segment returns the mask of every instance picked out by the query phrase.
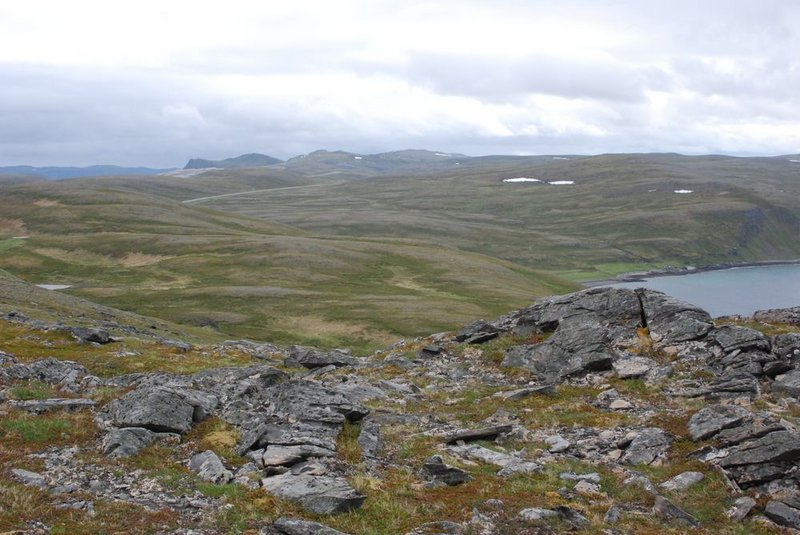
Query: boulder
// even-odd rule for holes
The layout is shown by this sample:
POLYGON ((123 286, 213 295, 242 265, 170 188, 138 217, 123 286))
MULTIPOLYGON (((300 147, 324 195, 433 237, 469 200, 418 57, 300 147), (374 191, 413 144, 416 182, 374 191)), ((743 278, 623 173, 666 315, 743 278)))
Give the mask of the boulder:
POLYGON ((644 376, 652 369, 657 366, 656 362, 650 358, 635 356, 618 359, 612 363, 614 371, 619 378, 636 378, 644 376))
POLYGON ((741 407, 733 405, 714 405, 712 406, 703 408, 691 417, 687 425, 689 434, 693 441, 704 440, 712 437, 721 431, 728 428, 737 427, 751 417, 751 413, 741 407))
POLYGON ((291 472, 287 473, 266 478, 262 480, 262 488, 280 498, 299 503, 308 511, 317 514, 338 514, 359 508, 367 497, 352 488, 345 478, 322 475, 313 475, 302 473, 296 474, 291 472))
POLYGON ((667 499, 661 496, 656 496, 653 508, 653 512, 657 515, 668 520, 674 520, 690 527, 699 527, 700 523, 695 517, 677 506, 667 499))
POLYGON ((735 350, 755 350, 770 351, 770 342, 764 334, 757 330, 745 327, 725 325, 717 328, 709 335, 709 339, 715 342, 725 353, 729 353, 735 350))
POLYGON ((170 433, 157 433, 145 428, 135 427, 128 427, 124 428, 111 430, 104 438, 102 444, 102 452, 111 457, 121 457, 133 455, 143 448, 160 439, 171 438, 177 437, 177 435, 170 433))
POLYGON ((18 468, 12 468, 10 471, 10 475, 16 480, 24 485, 44 489, 48 487, 44 476, 38 473, 18 468))
POLYGON ((631 465, 644 464, 651 464, 657 459, 665 455, 671 442, 669 435, 659 428, 652 427, 643 429, 639 431, 627 447, 620 460, 622 463, 631 465))
POLYGON ((765 508, 765 512, 766 516, 779 525, 796 529, 800 529, 800 508, 795 504, 792 506, 778 500, 770 500, 765 508))
POLYGON ((757 311, 752 315, 755 321, 766 323, 776 323, 794 325, 800 325, 800 306, 788 308, 761 310, 757 311))
POLYGON ((772 385, 772 390, 773 392, 796 398, 800 398, 800 370, 796 369, 782 375, 778 376, 772 385))
POLYGON ((311 458, 315 458, 330 457, 335 455, 335 451, 329 449, 307 444, 282 446, 278 445, 268 445, 261 455, 257 456, 256 463, 261 467, 290 466, 311 458))
POLYGON ((502 425, 497 426, 461 431, 450 435, 444 440, 448 444, 453 444, 460 441, 468 442, 480 440, 493 440, 502 434, 512 432, 513 426, 511 425, 502 425))
POLYGON ((757 502, 752 497, 744 496, 737 499, 734 504, 726 513, 726 515, 733 520, 740 521, 747 517, 751 510, 756 506, 757 502))
POLYGON ((225 468, 219 457, 211 450, 206 451, 193 455, 190 460, 189 465, 189 469, 198 474, 199 477, 205 481, 218 484, 225 484, 229 482, 233 479, 233 473, 225 468))
POLYGON ((88 343, 107 344, 113 341, 108 332, 102 329, 79 327, 64 327, 63 330, 68 333, 80 343, 88 343))
POLYGON ((461 330, 455 337, 456 341, 474 344, 480 344, 495 338, 499 335, 500 331, 499 329, 488 323, 483 320, 478 320, 461 330))
POLYGON ((800 459, 800 433, 791 431, 777 431, 757 439, 745 442, 732 449, 729 455, 720 460, 720 465, 724 467, 785 461, 795 461, 800 459))
POLYGON ((445 464, 441 456, 435 455, 426 459, 420 471, 420 475, 428 481, 434 484, 443 484, 449 486, 459 485, 467 482, 473 479, 467 472, 458 468, 445 464))
POLYGON ((710 315, 703 310, 688 303, 653 290, 637 290, 641 303, 642 311, 651 334, 657 336, 662 344, 666 345, 694 340, 702 338, 710 331, 713 326, 710 315))
POLYGON ((705 476, 702 472, 687 471, 677 475, 659 485, 663 489, 671 491, 682 492, 687 490, 687 489, 703 480, 705 476))
POLYGON ((358 359, 345 350, 335 349, 326 353, 310 348, 299 346, 291 346, 289 355, 286 359, 285 364, 293 366, 301 366, 310 369, 322 368, 328 366, 333 366, 337 367, 346 366, 352 366, 358 364, 358 359))
POLYGON ((192 424, 205 418, 218 405, 218 399, 214 396, 200 391, 177 387, 156 386, 137 389, 108 404, 106 410, 117 427, 141 427, 158 432, 185 433, 191 428, 192 424))

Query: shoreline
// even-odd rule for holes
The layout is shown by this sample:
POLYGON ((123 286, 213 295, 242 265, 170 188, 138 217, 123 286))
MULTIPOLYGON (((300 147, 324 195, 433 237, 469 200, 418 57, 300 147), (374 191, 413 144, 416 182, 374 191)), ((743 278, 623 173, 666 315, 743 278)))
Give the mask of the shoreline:
POLYGON ((677 267, 670 267, 640 272, 633 272, 625 273, 606 279, 590 280, 579 282, 583 287, 590 288, 604 286, 619 283, 644 282, 648 279, 667 276, 678 276, 694 274, 706 272, 751 267, 761 267, 775 265, 793 265, 800 264, 800 259, 794 259, 792 260, 780 260, 758 261, 738 263, 721 263, 695 267, 691 266, 677 267))

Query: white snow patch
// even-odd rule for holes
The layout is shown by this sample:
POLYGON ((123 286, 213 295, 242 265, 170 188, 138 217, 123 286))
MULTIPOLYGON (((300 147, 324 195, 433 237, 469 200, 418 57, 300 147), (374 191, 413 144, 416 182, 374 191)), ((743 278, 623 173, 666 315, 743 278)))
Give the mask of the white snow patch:
POLYGON ((28 239, 31 237, 27 236, 15 236, 11 238, 14 239, 28 239))
POLYGON ((439 152, 433 154, 436 156, 449 157, 451 156, 451 154, 443 153, 437 153, 439 152))
POLYGON ((574 185, 575 183, 574 181, 568 180, 562 180, 558 181, 549 181, 548 184, 553 185, 574 185))
POLYGON ((538 183, 543 182, 540 180, 535 178, 519 177, 517 178, 511 178, 503 179, 503 182, 510 183, 520 183, 529 182, 538 183))
POLYGON ((72 285, 58 284, 37 284, 38 287, 48 290, 60 290, 67 289, 72 287, 72 285))
POLYGON ((655 192, 658 190, 656 189, 649 189, 648 192, 655 192))
POLYGON ((358 160, 362 160, 364 158, 360 156, 354 156, 354 159, 358 160))
POLYGON ((561 157, 555 156, 551 159, 558 160, 569 160, 569 158, 565 157, 561 157))
POLYGON ((677 189, 679 190, 674 190, 674 193, 679 194, 688 194, 693 193, 693 190, 683 189, 677 189))
POLYGON ((790 159, 789 162, 796 163, 800 163, 800 160, 790 159))

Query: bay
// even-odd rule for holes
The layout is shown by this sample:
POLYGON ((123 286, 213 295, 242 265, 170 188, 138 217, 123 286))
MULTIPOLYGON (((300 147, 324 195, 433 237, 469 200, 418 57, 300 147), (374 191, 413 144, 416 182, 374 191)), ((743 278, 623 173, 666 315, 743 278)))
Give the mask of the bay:
POLYGON ((638 282, 615 283, 609 286, 632 289, 642 287, 660 291, 693 304, 707 311, 714 317, 730 315, 748 316, 758 310, 800 306, 800 264, 784 264, 778 265, 748 266, 680 275, 654 277, 638 282))

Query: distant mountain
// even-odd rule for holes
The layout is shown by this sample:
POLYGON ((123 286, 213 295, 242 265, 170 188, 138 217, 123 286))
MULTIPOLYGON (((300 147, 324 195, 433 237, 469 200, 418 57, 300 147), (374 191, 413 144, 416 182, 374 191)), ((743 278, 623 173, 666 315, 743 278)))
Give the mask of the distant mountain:
POLYGON ((340 151, 317 150, 308 154, 295 157, 286 162, 286 168, 313 176, 322 176, 326 174, 343 173, 352 178, 373 176, 377 173, 412 173, 427 172, 451 167, 471 158, 462 154, 438 152, 423 150, 405 150, 373 154, 363 154, 340 151))
POLYGON ((87 167, 62 167, 54 166, 42 167, 24 166, 12 166, 0 167, 0 175, 24 175, 45 178, 51 180, 57 180, 80 177, 107 176, 140 175, 156 175, 169 169, 158 169, 143 167, 122 167, 114 165, 95 165, 87 167))
POLYGON ((197 158, 190 159, 184 168, 187 169, 224 168, 222 169, 237 168, 262 167, 282 163, 282 160, 262 154, 253 153, 216 161, 197 158))

